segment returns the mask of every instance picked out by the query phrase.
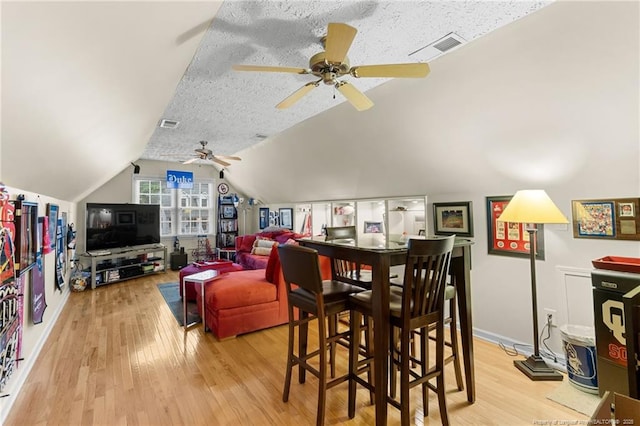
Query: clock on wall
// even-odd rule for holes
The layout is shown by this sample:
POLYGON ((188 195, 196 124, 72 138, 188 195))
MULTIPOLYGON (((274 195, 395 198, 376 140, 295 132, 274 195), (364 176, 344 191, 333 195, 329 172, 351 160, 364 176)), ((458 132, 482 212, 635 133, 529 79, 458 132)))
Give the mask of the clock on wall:
POLYGON ((223 182, 218 185, 217 189, 220 194, 227 194, 229 191, 229 186, 225 183, 223 182))

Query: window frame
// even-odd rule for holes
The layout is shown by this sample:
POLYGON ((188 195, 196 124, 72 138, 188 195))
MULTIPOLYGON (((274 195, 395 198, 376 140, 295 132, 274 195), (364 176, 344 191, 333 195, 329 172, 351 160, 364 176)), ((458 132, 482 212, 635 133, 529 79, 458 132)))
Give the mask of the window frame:
POLYGON ((192 192, 192 189, 175 189, 167 188, 166 178, 153 176, 142 177, 136 175, 133 180, 132 202, 138 204, 155 204, 142 202, 142 196, 147 195, 150 201, 155 196, 159 197, 160 211, 161 238, 188 237, 195 237, 202 235, 215 236, 216 230, 216 199, 214 193, 216 179, 194 179, 194 186, 199 188, 203 185, 207 185, 207 195, 203 197, 208 200, 208 206, 204 207, 199 206, 193 207, 190 202, 183 206, 183 200, 193 201, 193 194, 188 194, 185 198, 184 191, 192 192), (194 218, 192 212, 195 208, 199 211, 198 218, 208 214, 208 232, 203 230, 207 228, 200 227, 193 232, 181 232, 185 229, 182 222, 184 217, 194 218), (151 190, 152 183, 160 183, 160 192, 150 191, 146 194, 141 191, 141 182, 148 182, 151 190), (164 234, 163 230, 164 226, 168 221, 171 232, 164 234), (167 203, 167 195, 169 203, 167 203))

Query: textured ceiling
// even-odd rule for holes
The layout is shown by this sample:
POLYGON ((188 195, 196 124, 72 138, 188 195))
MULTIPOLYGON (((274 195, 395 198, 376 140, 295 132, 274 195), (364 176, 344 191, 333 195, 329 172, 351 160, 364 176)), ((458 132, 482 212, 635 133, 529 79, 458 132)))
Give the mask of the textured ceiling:
MULTIPOLYGON (((468 1, 386 1, 382 2, 308 1, 225 1, 212 21, 206 21, 183 34, 183 41, 202 36, 199 48, 176 89, 175 94, 161 118, 180 121, 176 129, 156 128, 141 158, 168 161, 183 161, 191 157, 200 140, 207 140, 214 154, 234 154, 345 101, 342 95, 332 87, 322 85, 289 109, 277 110, 275 105, 303 85, 314 80, 314 76, 275 73, 239 72, 231 70, 232 64, 253 64, 307 68, 309 57, 323 50, 320 41, 329 22, 345 22, 359 30, 348 53, 351 65, 363 65, 414 62, 429 62, 423 51, 410 54, 454 31, 468 42, 547 5, 550 1, 468 1)), ((345 77, 363 92, 383 83, 388 79, 345 77)))

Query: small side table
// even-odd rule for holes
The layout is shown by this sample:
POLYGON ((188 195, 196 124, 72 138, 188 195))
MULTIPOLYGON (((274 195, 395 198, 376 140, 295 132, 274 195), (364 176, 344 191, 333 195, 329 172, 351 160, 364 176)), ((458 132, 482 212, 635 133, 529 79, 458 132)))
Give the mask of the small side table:
MULTIPOLYGON (((206 284, 217 279, 226 274, 227 273, 221 273, 217 270, 212 269, 185 276, 182 281, 181 285, 182 285, 183 294, 185 294, 185 285, 187 281, 200 284, 202 291, 202 317, 203 329, 206 333, 207 328, 206 325, 205 298, 205 288, 206 284)), ((183 321, 185 332, 192 324, 187 324, 187 298, 183 296, 183 321)))
POLYGON ((234 261, 235 260, 236 250, 231 248, 216 248, 217 254, 217 258, 220 259, 225 259, 230 261, 234 261))

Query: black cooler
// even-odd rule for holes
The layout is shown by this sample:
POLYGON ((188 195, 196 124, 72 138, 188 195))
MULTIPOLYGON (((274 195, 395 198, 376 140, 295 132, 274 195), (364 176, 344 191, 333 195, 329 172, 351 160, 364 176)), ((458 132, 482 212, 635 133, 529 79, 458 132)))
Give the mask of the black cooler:
MULTIPOLYGON (((621 259, 634 260, 630 258, 609 258, 593 261, 594 267, 607 269, 596 269, 591 272, 593 292, 597 358, 598 386, 600 397, 607 391, 616 392, 638 399, 640 395, 640 351, 639 347, 640 333, 640 273, 635 273, 636 268, 626 268, 614 262, 601 260, 621 259)), ((640 266, 640 259, 636 259, 637 264, 640 266)))

